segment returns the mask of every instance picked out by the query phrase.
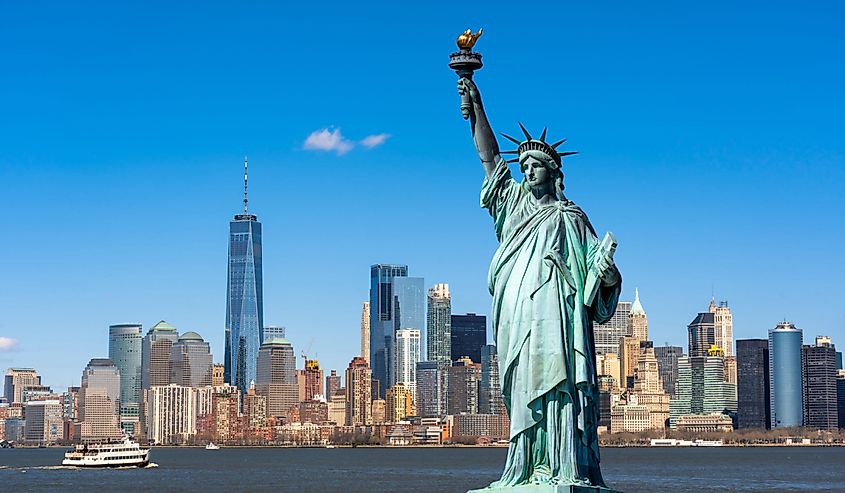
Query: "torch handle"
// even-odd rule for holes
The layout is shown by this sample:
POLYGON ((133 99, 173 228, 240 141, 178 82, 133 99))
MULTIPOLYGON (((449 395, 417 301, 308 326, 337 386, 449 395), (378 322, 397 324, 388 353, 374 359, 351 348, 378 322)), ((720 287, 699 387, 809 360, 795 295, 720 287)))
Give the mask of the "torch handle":
MULTIPOLYGON (((461 106, 460 106, 463 119, 468 120, 472 109, 472 102, 469 93, 468 88, 461 96, 461 106)), ((456 73, 460 76, 458 77, 466 78, 472 81, 473 71, 469 70, 460 70, 456 73)))

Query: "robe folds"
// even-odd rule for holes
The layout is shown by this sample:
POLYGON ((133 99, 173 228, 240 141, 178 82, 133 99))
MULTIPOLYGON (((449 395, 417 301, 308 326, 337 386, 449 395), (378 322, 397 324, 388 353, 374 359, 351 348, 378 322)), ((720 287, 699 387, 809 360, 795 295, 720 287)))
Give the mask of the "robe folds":
POLYGON ((499 358, 501 387, 510 422, 510 448, 503 478, 492 486, 505 486, 532 483, 604 485, 599 468, 597 426, 600 415, 592 323, 604 323, 614 315, 621 287, 621 279, 614 285, 601 285, 594 300, 587 306, 585 284, 597 255, 599 241, 585 213, 577 206, 563 197, 550 204, 540 204, 527 186, 514 181, 504 160, 500 160, 495 171, 486 178, 482 187, 481 205, 490 211, 500 245, 491 263, 487 284, 493 297, 492 324, 499 358))

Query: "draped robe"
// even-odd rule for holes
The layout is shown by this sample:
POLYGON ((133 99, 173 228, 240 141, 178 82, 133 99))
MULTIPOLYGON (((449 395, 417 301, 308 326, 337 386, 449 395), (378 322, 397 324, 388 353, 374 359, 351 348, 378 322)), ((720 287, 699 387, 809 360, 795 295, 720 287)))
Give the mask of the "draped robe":
POLYGON ((587 217, 578 206, 562 197, 551 204, 540 204, 527 186, 514 181, 504 160, 500 160, 494 172, 486 178, 482 187, 481 205, 490 211, 500 245, 491 263, 487 284, 493 297, 492 321, 499 358, 501 386, 510 421, 509 451, 502 479, 492 484, 492 488, 525 484, 566 484, 604 486, 600 471, 597 431, 599 405, 592 324, 606 322, 614 314, 621 287, 621 278, 613 285, 601 284, 593 303, 586 305, 585 284, 600 244, 587 217))

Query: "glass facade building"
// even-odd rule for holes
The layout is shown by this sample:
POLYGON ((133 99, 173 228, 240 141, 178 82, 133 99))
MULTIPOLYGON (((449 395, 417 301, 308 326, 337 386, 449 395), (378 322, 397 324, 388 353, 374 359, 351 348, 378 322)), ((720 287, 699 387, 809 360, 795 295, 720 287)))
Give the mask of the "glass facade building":
POLYGON ((769 374, 770 396, 770 428, 797 427, 802 425, 803 415, 802 347, 803 341, 803 332, 792 324, 785 321, 769 331, 769 374))
POLYGON ((171 346, 178 341, 178 333, 176 328, 164 321, 160 321, 149 330, 142 342, 142 389, 147 390, 153 386, 165 386, 170 384, 171 372, 171 346))
POLYGON ((486 316, 473 313, 469 313, 464 315, 451 315, 451 345, 452 361, 457 361, 463 357, 468 357, 475 363, 480 363, 482 348, 487 344, 486 327, 486 316))
POLYGON ((737 377, 738 395, 738 428, 768 428, 770 424, 769 367, 769 352, 768 341, 764 339, 736 340, 737 377))
POLYGON ((373 378, 378 381, 379 397, 383 398, 386 390, 396 383, 395 332, 401 329, 414 329, 422 331, 425 326, 426 306, 426 296, 424 288, 424 279, 408 277, 408 269, 406 265, 375 264, 371 266, 370 305, 370 362, 373 378))
POLYGON ((109 358, 119 370, 120 376, 120 414, 121 426, 127 433, 135 434, 135 427, 139 420, 141 399, 142 373, 142 324, 117 324, 109 326, 109 358))
POLYGON ((693 357, 702 357, 707 356, 710 347, 716 344, 715 325, 715 319, 714 312, 707 312, 699 313, 693 321, 688 326, 688 356, 693 357))
POLYGON ((171 383, 182 386, 191 387, 199 387, 212 385, 212 356, 209 343, 204 341, 200 335, 195 332, 186 332, 179 337, 176 343, 171 346, 171 383))
POLYGON ((438 284, 428 290, 427 329, 426 337, 427 345, 426 357, 428 361, 451 361, 451 297, 448 284, 438 284))
POLYGON ((246 166, 245 169, 244 213, 235 215, 229 226, 228 265, 225 333, 224 381, 237 387, 245 394, 251 381, 256 380, 256 365, 259 349, 264 339, 263 299, 262 240, 262 226, 256 215, 248 213, 246 194, 246 166))
POLYGON ((654 347, 655 358, 657 359, 659 375, 662 381, 665 392, 671 396, 675 395, 675 387, 678 376, 678 358, 684 355, 682 346, 667 346, 658 346, 654 347))
POLYGON ((622 337, 632 335, 628 322, 632 307, 632 302, 618 302, 616 311, 611 319, 607 322, 603 324, 594 324, 593 328, 594 334, 596 353, 601 354, 618 353, 620 341, 622 337))

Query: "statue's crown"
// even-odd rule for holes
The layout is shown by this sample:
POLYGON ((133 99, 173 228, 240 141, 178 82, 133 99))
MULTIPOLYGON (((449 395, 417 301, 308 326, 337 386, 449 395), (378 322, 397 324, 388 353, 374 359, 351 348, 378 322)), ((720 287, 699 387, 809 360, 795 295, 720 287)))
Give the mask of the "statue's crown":
POLYGON ((577 154, 577 151, 558 152, 557 147, 565 143, 567 139, 563 139, 557 142, 550 144, 545 141, 548 128, 544 128, 539 139, 534 139, 520 122, 519 125, 526 138, 524 142, 503 133, 501 135, 519 146, 516 150, 503 151, 503 154, 514 154, 518 157, 505 161, 509 163, 519 162, 519 156, 528 151, 539 151, 546 155, 557 164, 558 168, 561 166, 561 158, 564 156, 577 154))

